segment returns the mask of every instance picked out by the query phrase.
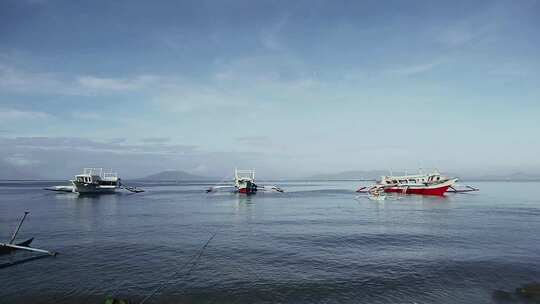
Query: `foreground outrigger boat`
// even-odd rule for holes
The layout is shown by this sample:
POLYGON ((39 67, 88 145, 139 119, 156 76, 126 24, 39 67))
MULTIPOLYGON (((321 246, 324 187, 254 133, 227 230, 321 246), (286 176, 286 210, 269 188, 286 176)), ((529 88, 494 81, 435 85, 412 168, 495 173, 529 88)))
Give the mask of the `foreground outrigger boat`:
MULTIPOLYGON (((15 239, 23 223, 29 212, 25 212, 23 217, 19 223, 14 233, 8 243, 0 243, 0 255, 3 255, 13 253, 19 250, 28 251, 46 254, 51 256, 55 256, 58 254, 55 252, 49 251, 42 249, 35 248, 29 247, 33 240, 33 238, 28 239, 22 242, 14 244, 15 239)), ((8 265, 15 264, 13 263, 8 263, 8 265)), ((4 264, 0 265, 0 266, 4 266, 4 264)))
POLYGON ((437 171, 425 174, 421 173, 414 175, 392 176, 384 176, 374 185, 359 188, 356 192, 361 193, 371 193, 376 188, 382 189, 384 192, 391 193, 410 194, 429 195, 442 196, 448 191, 456 193, 463 192, 478 191, 478 189, 468 186, 467 189, 458 189, 454 186, 459 179, 442 175, 437 171))
POLYGON ((272 185, 259 185, 255 183, 255 170, 241 170, 235 169, 234 185, 230 185, 214 186, 207 189, 206 192, 216 192, 222 190, 231 190, 235 193, 250 194, 254 194, 260 191, 268 192, 271 191, 284 192, 284 190, 276 186, 272 185))

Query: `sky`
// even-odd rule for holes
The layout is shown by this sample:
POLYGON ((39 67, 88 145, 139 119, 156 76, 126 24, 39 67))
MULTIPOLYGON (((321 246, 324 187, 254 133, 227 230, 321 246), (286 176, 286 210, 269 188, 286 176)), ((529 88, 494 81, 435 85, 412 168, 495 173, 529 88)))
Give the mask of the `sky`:
POLYGON ((410 170, 431 168, 463 174, 487 173, 540 172, 540 1, 229 1, 98 1, 0 0, 0 177, 70 178, 84 167, 109 167, 128 178, 144 176, 165 170, 182 170, 195 174, 218 177, 230 175, 234 168, 256 169, 259 176, 274 178, 296 178, 315 174, 354 170, 410 170))

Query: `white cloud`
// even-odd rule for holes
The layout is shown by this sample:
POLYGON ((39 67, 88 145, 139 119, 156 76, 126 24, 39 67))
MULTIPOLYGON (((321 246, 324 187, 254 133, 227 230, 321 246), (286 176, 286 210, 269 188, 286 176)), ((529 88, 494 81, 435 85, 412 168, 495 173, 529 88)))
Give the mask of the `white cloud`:
POLYGON ((239 143, 251 145, 267 145, 271 143, 271 139, 267 136, 245 136, 241 137, 238 137, 234 139, 239 142, 239 143))
POLYGON ((158 80, 158 77, 150 75, 143 75, 130 78, 103 78, 92 76, 81 76, 77 78, 77 84, 84 88, 85 88, 97 91, 103 90, 118 91, 130 91, 141 90, 154 83, 158 80))
POLYGON ((47 119, 53 117, 49 114, 44 112, 32 111, 23 111, 15 109, 12 109, 0 108, 0 120, 9 120, 32 119, 47 119))
POLYGON ((104 119, 104 115, 102 113, 92 112, 72 112, 71 115, 74 118, 82 120, 102 120, 104 119))
POLYGON ((419 75, 424 73, 428 73, 444 64, 447 60, 438 60, 430 62, 411 64, 401 64, 390 67, 367 70, 355 70, 349 71, 343 74, 343 80, 349 83, 354 83, 365 82, 371 80, 376 80, 387 77, 405 77, 419 75))
POLYGON ((145 138, 141 139, 141 142, 145 143, 154 144, 162 144, 171 141, 171 138, 167 137, 147 137, 149 138, 145 138))
POLYGON ((440 61, 436 61, 434 62, 424 63, 420 64, 404 66, 388 69, 383 71, 382 74, 386 75, 397 76, 410 76, 423 73, 428 72, 439 66, 444 62, 440 61))
POLYGON ((439 33, 436 39, 439 42, 445 45, 452 47, 458 47, 463 45, 471 41, 479 36, 479 32, 478 32, 467 23, 462 23, 460 24, 454 24, 443 30, 439 33))
POLYGON ((0 88, 4 90, 9 91, 26 94, 47 94, 70 95, 86 96, 91 95, 100 95, 114 93, 124 93, 144 90, 161 81, 160 77, 152 75, 139 75, 128 77, 99 77, 90 75, 74 76, 28 71, 12 66, 0 63, 0 88))
POLYGON ((520 78, 529 76, 533 74, 533 69, 529 66, 514 62, 510 62, 506 63, 498 63, 494 64, 492 68, 488 71, 491 75, 501 77, 516 78, 520 78))
POLYGON ((464 18, 447 25, 446 27, 434 30, 435 41, 451 48, 458 48, 487 41, 491 41, 498 38, 502 31, 516 21, 516 16, 521 16, 525 11, 533 9, 534 1, 528 2, 523 0, 518 6, 508 1, 499 1, 493 3, 485 8, 464 18))
POLYGON ((280 51, 285 49, 284 45, 281 42, 278 37, 280 33, 286 25, 288 21, 289 17, 288 15, 284 15, 277 20, 278 21, 274 23, 269 27, 265 28, 260 35, 260 41, 264 47, 270 50, 276 51, 280 51))
POLYGON ((170 86, 166 88, 152 100, 161 107, 174 112, 184 113, 201 110, 208 111, 212 111, 221 110, 226 108, 233 109, 250 105, 250 103, 242 97, 229 90, 216 88, 210 85, 206 86, 196 85, 180 84, 176 86, 170 86))
POLYGON ((26 93, 52 93, 61 92, 66 93, 71 90, 71 86, 64 86, 66 85, 63 81, 59 79, 57 75, 50 73, 45 73, 29 72, 14 68, 15 67, 0 64, 0 88, 5 90, 26 93))
POLYGON ((151 143, 147 142, 131 144, 122 139, 115 139, 106 141, 80 137, 20 137, 12 138, 0 137, 0 145, 3 145, 15 148, 19 148, 43 150, 74 150, 90 152, 102 152, 120 154, 124 155, 129 154, 156 154, 167 155, 188 154, 196 151, 199 147, 192 145, 183 145, 164 142, 159 143, 155 142, 151 143))

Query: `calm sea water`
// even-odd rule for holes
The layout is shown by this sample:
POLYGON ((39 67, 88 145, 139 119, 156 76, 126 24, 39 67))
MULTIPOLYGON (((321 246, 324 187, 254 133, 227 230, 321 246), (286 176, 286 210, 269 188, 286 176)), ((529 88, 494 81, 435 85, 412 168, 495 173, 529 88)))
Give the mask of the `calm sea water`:
MULTIPOLYGON (((0 241, 7 241, 25 210, 31 211, 19 235, 19 240, 35 236, 33 246, 58 251, 60 255, 0 269, 0 303, 103 303, 108 294, 137 301, 163 286, 148 303, 493 303, 492 292, 496 289, 512 290, 522 284, 540 280, 540 183, 505 183, 493 182, 473 183, 482 190, 472 194, 450 194, 445 197, 407 196, 395 201, 375 202, 364 198, 354 199, 359 182, 286 182, 278 183, 288 192, 260 194, 248 197, 231 194, 205 194, 203 184, 154 183, 141 185, 148 191, 140 194, 122 194, 87 197, 43 191, 43 187, 58 184, 53 182, 0 182, 0 241), (191 263, 206 241, 217 231, 195 266, 191 263)), ((14 257, 0 256, 0 263, 33 255, 18 252, 14 257)))

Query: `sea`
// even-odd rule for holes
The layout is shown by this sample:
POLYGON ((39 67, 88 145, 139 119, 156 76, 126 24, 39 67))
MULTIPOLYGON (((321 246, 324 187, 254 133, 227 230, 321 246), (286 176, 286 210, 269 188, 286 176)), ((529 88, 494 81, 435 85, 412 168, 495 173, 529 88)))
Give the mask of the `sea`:
POLYGON ((34 237, 32 246, 58 252, 58 256, 41 258, 40 254, 21 252, 0 257, 0 265, 14 264, 0 269, 0 303, 104 303, 110 297, 127 300, 131 303, 450 303, 495 303, 513 301, 496 297, 496 291, 512 291, 525 284, 540 281, 540 182, 469 182, 481 191, 435 197, 411 195, 390 197, 384 201, 374 201, 353 191, 368 181, 276 181, 285 193, 260 193, 250 196, 228 193, 208 193, 204 191, 212 183, 166 182, 130 183, 145 189, 144 193, 123 192, 109 195, 91 196, 45 191, 45 187, 61 184, 55 181, 1 181, 0 186, 0 242, 8 242, 24 212, 30 211, 17 237, 17 242, 34 237))

